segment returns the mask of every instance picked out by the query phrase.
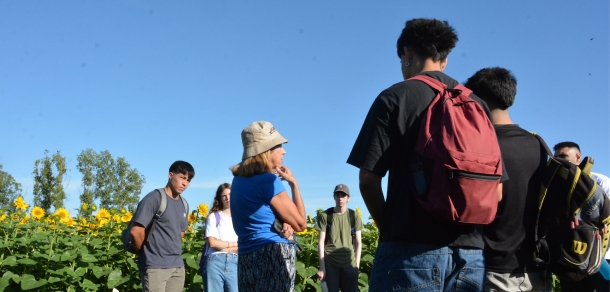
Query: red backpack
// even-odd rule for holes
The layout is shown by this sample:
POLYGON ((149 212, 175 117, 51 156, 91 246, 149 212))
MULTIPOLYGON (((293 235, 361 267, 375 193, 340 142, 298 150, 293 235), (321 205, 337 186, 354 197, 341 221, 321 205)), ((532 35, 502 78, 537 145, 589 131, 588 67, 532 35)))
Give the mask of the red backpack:
POLYGON ((418 75, 408 79, 422 81, 438 92, 424 114, 415 149, 412 167, 416 199, 425 210, 440 220, 468 224, 489 224, 495 219, 498 203, 498 187, 502 172, 502 163, 500 150, 494 128, 481 105, 469 97, 472 91, 460 84, 449 90, 446 84, 427 76, 418 75))

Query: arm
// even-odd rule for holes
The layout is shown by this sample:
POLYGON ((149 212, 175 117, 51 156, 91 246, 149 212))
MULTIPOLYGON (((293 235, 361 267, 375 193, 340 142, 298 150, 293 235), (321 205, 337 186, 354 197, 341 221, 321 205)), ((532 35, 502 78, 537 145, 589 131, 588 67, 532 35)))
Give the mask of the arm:
POLYGON ((271 201, 271 206, 283 222, 289 224, 295 231, 300 232, 306 229, 307 226, 305 209, 304 205, 297 182, 292 173, 286 166, 280 168, 276 168, 280 178, 288 182, 290 186, 292 194, 292 201, 288 196, 288 194, 284 191, 275 196, 271 201))
POLYGON ((325 273, 326 275, 324 258, 325 254, 324 248, 325 236, 325 232, 319 231, 318 243, 319 263, 320 267, 317 273, 317 275, 321 281, 325 280, 325 273))
POLYGON ((143 243, 145 239, 145 227, 138 223, 134 222, 130 230, 130 233, 132 238, 132 242, 136 253, 139 253, 142 247, 143 243))
POLYGON ((210 247, 221 251, 232 252, 236 253, 237 251, 237 242, 222 241, 213 236, 208 236, 207 239, 210 247))
POLYGON ((371 215, 375 221, 379 229, 381 229, 383 214, 385 203, 385 198, 381 186, 382 178, 370 171, 360 167, 359 178, 359 183, 360 191, 362 195, 364 201, 371 215))
POLYGON ((503 195, 503 183, 499 183, 498 188, 498 202, 502 201, 503 195))
POLYGON ((355 232, 356 242, 356 247, 355 245, 356 251, 355 249, 356 265, 359 270, 360 264, 361 255, 362 249, 362 242, 361 231, 359 230, 355 232))

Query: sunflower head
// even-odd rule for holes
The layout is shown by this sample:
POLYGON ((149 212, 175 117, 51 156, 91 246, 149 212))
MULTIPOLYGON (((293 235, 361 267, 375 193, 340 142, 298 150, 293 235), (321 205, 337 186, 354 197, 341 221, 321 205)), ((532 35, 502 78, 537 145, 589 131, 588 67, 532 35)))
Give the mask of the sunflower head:
POLYGON ((32 210, 31 213, 32 217, 36 219, 36 220, 40 220, 45 214, 44 209, 40 208, 42 207, 35 206, 32 210))
POLYGON ((203 203, 199 205, 198 204, 197 210, 200 216, 206 216, 208 214, 209 208, 207 204, 203 203))
POLYGON ((133 216, 130 212, 128 212, 124 213, 121 217, 121 221, 125 223, 131 221, 131 220, 133 216))
POLYGON ((22 196, 18 196, 14 203, 15 208, 16 208, 23 211, 27 209, 28 206, 27 205, 24 200, 22 196))
POLYGON ((53 215, 55 215, 59 217, 61 222, 66 223, 69 218, 70 214, 69 211, 64 208, 58 208, 53 215))
POLYGON ((190 224, 194 224, 192 223, 196 222, 197 218, 197 215, 192 213, 190 215, 189 213, 188 219, 188 223, 190 224))

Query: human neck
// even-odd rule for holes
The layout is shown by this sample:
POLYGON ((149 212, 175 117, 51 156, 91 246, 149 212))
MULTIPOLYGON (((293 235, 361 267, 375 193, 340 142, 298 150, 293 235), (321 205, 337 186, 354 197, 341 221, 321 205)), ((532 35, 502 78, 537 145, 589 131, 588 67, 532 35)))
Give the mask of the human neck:
POLYGON ((171 197, 175 200, 177 200, 180 195, 180 194, 172 190, 171 186, 168 183, 164 189, 167 195, 171 197))
POLYGON ((338 205, 334 207, 334 212, 336 213, 343 214, 347 209, 347 207, 345 206, 338 206, 338 205))
POLYGON ((513 124, 513 123, 509 115, 508 110, 495 109, 491 109, 491 114, 493 119, 492 122, 495 125, 504 125, 513 124))
POLYGON ((231 214, 231 212, 230 207, 228 207, 221 210, 225 215, 226 215, 230 216, 231 214))

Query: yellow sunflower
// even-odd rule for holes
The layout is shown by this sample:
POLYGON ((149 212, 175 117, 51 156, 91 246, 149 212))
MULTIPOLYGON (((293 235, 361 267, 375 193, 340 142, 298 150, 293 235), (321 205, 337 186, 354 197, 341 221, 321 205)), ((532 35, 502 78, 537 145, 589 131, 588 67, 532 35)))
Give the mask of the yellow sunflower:
POLYGON ((190 215, 189 213, 188 219, 188 223, 190 224, 194 224, 192 223, 196 222, 197 218, 197 215, 192 213, 190 215))
POLYGON ((357 207, 356 206, 355 211, 360 217, 362 220, 362 214, 360 210, 361 209, 357 207))
POLYGON ((209 210, 208 204, 202 203, 197 208, 199 215, 204 216, 206 216, 209 210))
POLYGON ((67 222, 66 223, 69 227, 73 227, 74 226, 76 222, 75 222, 74 218, 69 218, 67 222))
POLYGON ((114 214, 113 216, 113 220, 116 222, 122 222, 119 220, 121 220, 120 216, 118 214, 114 214))
POLYGON ((7 214, 4 214, 0 215, 0 220, 1 222, 5 222, 6 218, 7 218, 7 214))
POLYGON ((70 215, 69 211, 64 208, 60 208, 56 210, 54 214, 55 215, 59 216, 60 220, 60 222, 65 223, 68 221, 70 215))
POLYGON ((189 233, 193 231, 193 227, 192 226, 188 226, 188 231, 189 233))
POLYGON ((103 219, 110 219, 111 216, 108 210, 104 208, 101 208, 95 216, 96 221, 99 221, 103 219))
POLYGON ((25 217, 20 220, 18 224, 21 225, 25 224, 25 222, 26 224, 29 218, 30 217, 26 215, 25 217))
POLYGON ((94 205, 93 205, 90 207, 92 211, 96 211, 97 209, 98 208, 94 205))
POLYGON ((26 210, 28 206, 27 205, 24 200, 23 197, 20 196, 15 200, 14 204, 15 208, 19 209, 20 210, 26 210))
POLYGON ((81 206, 81 208, 84 212, 85 211, 89 208, 88 207, 87 203, 83 203, 81 206))
POLYGON ((44 209, 40 208, 42 207, 35 206, 32 210, 31 213, 32 217, 36 219, 36 220, 40 220, 45 214, 44 209))
POLYGON ((128 212, 124 213, 121 217, 121 221, 125 223, 131 221, 132 217, 133 217, 132 213, 128 212))

